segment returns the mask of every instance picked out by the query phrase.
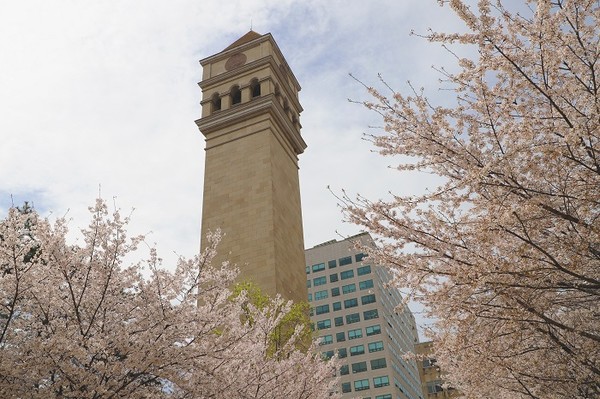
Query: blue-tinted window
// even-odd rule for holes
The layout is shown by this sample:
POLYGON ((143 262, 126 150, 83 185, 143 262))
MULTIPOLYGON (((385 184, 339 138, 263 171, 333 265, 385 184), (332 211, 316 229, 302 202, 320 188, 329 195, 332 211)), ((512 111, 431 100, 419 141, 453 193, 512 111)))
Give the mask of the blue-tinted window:
POLYGON ((340 277, 342 280, 355 277, 354 276, 354 270, 350 269, 352 270, 347 270, 340 273, 340 277))
POLYGON ((314 293, 314 296, 315 300, 319 300, 323 299, 328 298, 328 290, 321 290, 323 291, 318 291, 314 293))
POLYGON ((373 378, 374 387, 376 388, 385 386, 389 386, 389 377, 387 376, 380 376, 382 377, 377 377, 373 378))
POLYGON ((332 358, 334 354, 334 351, 332 350, 328 350, 330 351, 322 352, 322 357, 327 360, 332 358))
POLYGON ((336 327, 343 326, 344 324, 344 322, 343 317, 336 317, 335 316, 334 321, 336 327))
POLYGON ((352 257, 350 256, 346 257, 344 257, 339 259, 339 266, 342 266, 347 265, 352 263, 352 257))
POLYGON ((340 332, 336 333, 336 342, 342 342, 346 340, 344 332, 340 332))
POLYGON ((337 273, 333 273, 332 275, 331 273, 329 277, 330 281, 331 282, 336 282, 338 281, 338 277, 337 273))
POLYGON ((349 330, 348 333, 348 339, 350 340, 363 337, 362 336, 362 329, 358 328, 358 329, 349 330))
POLYGON ((353 356, 360 355, 365 353, 365 350, 364 345, 359 345, 351 347, 350 348, 350 355, 353 356))
POLYGON ((357 262, 361 262, 367 255, 363 253, 360 253, 355 255, 355 261, 357 262))
POLYGON ((340 375, 348 375, 349 373, 349 367, 348 365, 344 365, 340 367, 340 375))
POLYGON ((312 300, 312 295, 310 292, 308 295, 308 301, 311 302, 312 300))
POLYGON ((337 265, 337 261, 335 260, 331 260, 329 261, 328 262, 328 266, 331 270, 331 268, 335 268, 337 265))
POLYGON ((369 353, 370 352, 374 352, 381 351, 384 349, 383 342, 381 341, 376 341, 378 342, 373 342, 368 344, 369 353))
POLYGON ((326 305, 320 305, 315 307, 315 314, 318 315, 328 313, 330 312, 329 304, 324 304, 326 305))
POLYGON ((358 380, 354 381, 354 389, 355 391, 359 391, 366 390, 370 388, 368 379, 364 379, 362 380, 358 380))
POLYGON ((351 367, 352 367, 352 372, 354 373, 358 373, 362 372, 367 371, 367 366, 366 362, 359 362, 357 363, 353 363, 351 367))
POLYGON ((346 382, 341 384, 342 392, 342 393, 346 393, 351 392, 351 384, 350 382, 346 382))
POLYGON ((331 328, 331 320, 329 319, 325 319, 327 320, 322 320, 317 322, 317 329, 320 330, 324 329, 331 328))
POLYGON ((307 288, 311 288, 311 281, 309 280, 307 280, 306 284, 307 288))
POLYGON ((336 288, 331 288, 331 296, 334 297, 335 297, 340 295, 340 292, 339 287, 334 287, 336 288))
POLYGON ((387 367, 386 360, 385 358, 382 358, 378 359, 374 359, 370 361, 372 371, 373 370, 377 369, 386 368, 387 367))
POLYGON ((363 312, 363 314, 364 320, 368 320, 378 318, 378 313, 377 309, 372 309, 374 310, 370 310, 363 312))
POLYGON ((369 294, 371 295, 366 295, 361 297, 361 301, 362 305, 364 305, 376 302, 376 299, 374 294, 369 294))
POLYGON ((352 314, 346 315, 346 323, 349 324, 360 322, 360 317, 359 313, 354 313, 352 314))
POLYGON ((338 351, 338 356, 341 360, 341 358, 346 358, 347 356, 347 349, 345 348, 339 348, 338 351))
POLYGON ((320 345, 325 345, 333 343, 333 336, 331 335, 325 335, 321 337, 320 345))
POLYGON ((334 302, 333 305, 333 311, 337 311, 341 310, 342 306, 341 307, 341 302, 334 302))
POLYGON ((350 299, 344 300, 344 308, 346 309, 358 306, 358 302, 357 298, 352 298, 350 299))
POLYGON ((381 329, 380 325, 375 325, 367 327, 366 326, 365 332, 366 330, 366 335, 369 336, 376 335, 381 333, 381 329))
POLYGON ((308 266, 306 266, 306 274, 309 274, 310 272, 310 267, 308 266))
POLYGON ((312 266, 312 272, 318 272, 324 270, 325 270, 325 265, 324 263, 320 263, 312 266))
POLYGON ((342 292, 345 294, 351 293, 356 291, 356 286, 354 283, 352 284, 342 286, 342 292))
POLYGON ((321 276, 323 277, 318 277, 313 279, 313 284, 315 287, 318 286, 322 285, 327 283, 326 278, 325 276, 321 276))
POLYGON ((364 290, 366 289, 373 288, 373 280, 367 280, 359 282, 359 286, 360 290, 364 290))
POLYGON ((374 398, 376 399, 392 399, 392 395, 390 394, 385 394, 383 395, 379 395, 374 398))
POLYGON ((369 265, 365 265, 367 266, 358 267, 357 270, 357 275, 360 276, 368 274, 372 273, 371 272, 371 266, 369 265))

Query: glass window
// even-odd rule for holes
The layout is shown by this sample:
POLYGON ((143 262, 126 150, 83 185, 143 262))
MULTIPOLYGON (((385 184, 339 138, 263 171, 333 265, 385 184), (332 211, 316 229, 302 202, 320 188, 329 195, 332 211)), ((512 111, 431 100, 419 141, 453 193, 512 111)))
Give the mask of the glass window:
POLYGON ((308 295, 308 302, 311 302, 312 300, 312 295, 310 292, 308 295))
POLYGON ((352 298, 350 299, 344 300, 344 306, 346 309, 358 306, 358 302, 357 298, 352 298))
POLYGON ((340 292, 339 287, 336 287, 331 289, 331 296, 334 297, 339 296, 340 294, 340 292))
POLYGON ((345 295, 346 294, 357 291, 356 290, 356 285, 354 284, 350 284, 348 285, 342 286, 342 291, 345 295))
POLYGON ((373 378, 374 387, 376 388, 385 386, 389 386, 389 377, 387 376, 380 376, 382 377, 377 377, 373 378))
POLYGON ((347 349, 345 348, 339 348, 338 351, 338 356, 341 360, 341 358, 346 358, 347 356, 347 349))
POLYGON ((326 277, 324 276, 316 278, 313 279, 313 284, 315 287, 318 286, 325 284, 326 284, 326 277))
POLYGON ((352 257, 350 256, 346 257, 344 257, 339 259, 339 266, 342 266, 347 265, 352 263, 352 257))
POLYGON ((427 389, 429 394, 434 394, 438 392, 442 392, 443 391, 442 384, 443 384, 441 380, 435 380, 437 381, 433 381, 427 382, 427 389))
POLYGON ((334 268, 337 266, 337 261, 335 260, 330 260, 329 262, 328 260, 328 265, 329 269, 334 268))
POLYGON ((371 295, 366 295, 361 297, 361 301, 362 305, 364 305, 376 302, 376 299, 374 294, 369 294, 371 295))
POLYGON ((368 274, 372 273, 371 272, 371 266, 369 265, 364 265, 366 266, 358 267, 357 270, 357 275, 360 276, 368 274))
POLYGON ((372 371, 373 370, 377 369, 386 368, 387 367, 386 360, 385 358, 381 358, 379 359, 375 359, 370 361, 372 371))
POLYGON ((339 281, 338 280, 338 274, 336 273, 332 273, 334 274, 330 274, 329 279, 330 279, 330 283, 335 282, 339 281))
POLYGON ((376 399, 392 399, 392 395, 390 394, 385 394, 383 395, 379 395, 374 398, 376 399))
POLYGON ((319 300, 323 299, 328 298, 328 290, 321 290, 323 291, 318 291, 314 293, 314 296, 315 300, 319 300))
POLYGON ((324 270, 325 270, 325 265, 324 263, 320 263, 312 266, 312 272, 318 272, 324 270))
POLYGON ((362 380, 358 380, 354 381, 354 389, 355 391, 359 391, 366 390, 370 388, 368 379, 364 379, 362 380))
POLYGON ((360 314, 358 313, 354 313, 352 314, 346 315, 346 323, 349 324, 360 322, 360 314))
POLYGON ((350 383, 351 382, 341 383, 342 393, 346 393, 351 392, 351 385, 350 383))
POLYGON ((374 310, 370 310, 363 312, 363 314, 364 320, 368 320, 378 318, 378 313, 377 309, 372 309, 374 310))
POLYGON ((358 345, 350 348, 350 355, 353 356, 360 355, 365 353, 364 345, 358 345))
POLYGON ((327 360, 331 359, 333 356, 335 351, 331 350, 330 351, 322 352, 322 357, 327 360))
POLYGON ((362 329, 358 329, 349 330, 348 332, 348 339, 350 340, 363 337, 362 336, 362 329))
POLYGON ((325 335, 321 337, 320 345, 324 345, 333 343, 333 336, 331 335, 325 335))
POLYGON ((364 280, 366 281, 359 282, 359 289, 362 290, 373 288, 373 280, 364 280))
POLYGON ((330 310, 329 305, 330 304, 326 304, 324 305, 316 306, 315 309, 315 314, 317 315, 329 313, 330 310))
POLYGON ((353 373, 357 373, 367 371, 367 366, 366 362, 362 361, 364 362, 353 363, 351 367, 352 367, 352 371, 353 373))
POLYGON ((333 311, 337 311, 341 310, 342 306, 341 308, 341 302, 334 302, 333 305, 333 311))
POLYGON ((346 340, 344 332, 340 332, 336 333, 336 342, 342 342, 346 340))
POLYGON ((307 288, 311 288, 311 281, 309 280, 307 280, 306 284, 307 288))
POLYGON ((334 318, 335 327, 343 326, 344 324, 343 317, 338 317, 334 318))
POLYGON ((320 330, 324 329, 331 328, 331 321, 330 319, 326 319, 317 322, 317 329, 320 330))
POLYGON ((370 352, 374 352, 381 351, 384 349, 383 342, 381 341, 376 341, 378 342, 373 342, 368 344, 369 353, 370 352))
POLYGON ((340 375, 348 375, 349 373, 349 367, 348 365, 344 365, 340 367, 340 375))
POLYGON ((310 266, 306 266, 306 274, 309 274, 310 272, 310 266))
POLYGON ((354 270, 347 270, 340 273, 340 277, 342 280, 354 277, 354 270))
POLYGON ((367 327, 366 328, 366 335, 369 336, 376 335, 381 333, 381 329, 380 325, 375 325, 367 327))
POLYGON ((357 262, 361 262, 367 255, 363 253, 359 253, 355 255, 355 261, 357 262))

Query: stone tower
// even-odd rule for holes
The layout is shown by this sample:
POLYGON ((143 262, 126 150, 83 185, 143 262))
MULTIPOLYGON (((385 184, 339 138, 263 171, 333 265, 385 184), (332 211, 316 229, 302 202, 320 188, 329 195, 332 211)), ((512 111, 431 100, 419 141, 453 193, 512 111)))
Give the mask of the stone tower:
POLYGON ((220 228, 226 234, 219 247, 217 262, 227 259, 241 268, 241 279, 254 281, 269 295, 279 294, 288 299, 305 301, 307 296, 298 168, 298 156, 307 147, 300 134, 299 114, 302 110, 298 97, 300 87, 271 34, 263 35, 250 31, 221 52, 199 61, 203 68, 202 80, 199 84, 202 90, 202 117, 195 122, 206 139, 206 149, 202 225, 202 245, 204 249, 206 231, 220 228))

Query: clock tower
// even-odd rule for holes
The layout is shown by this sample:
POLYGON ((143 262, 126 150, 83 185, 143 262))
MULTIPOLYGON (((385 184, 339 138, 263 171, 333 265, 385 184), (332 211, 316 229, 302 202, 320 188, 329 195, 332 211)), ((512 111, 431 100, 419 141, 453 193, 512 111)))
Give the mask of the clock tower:
POLYGON ((199 84, 202 90, 202 116, 196 123, 206 140, 206 148, 202 222, 202 249, 206 244, 206 232, 220 228, 224 235, 215 262, 230 261, 241 269, 240 279, 255 282, 268 295, 280 294, 285 298, 297 301, 307 301, 304 251, 298 170, 298 157, 307 146, 300 134, 299 114, 303 111, 298 98, 300 87, 271 34, 263 35, 250 31, 222 51, 200 61, 203 69, 202 80, 199 84))

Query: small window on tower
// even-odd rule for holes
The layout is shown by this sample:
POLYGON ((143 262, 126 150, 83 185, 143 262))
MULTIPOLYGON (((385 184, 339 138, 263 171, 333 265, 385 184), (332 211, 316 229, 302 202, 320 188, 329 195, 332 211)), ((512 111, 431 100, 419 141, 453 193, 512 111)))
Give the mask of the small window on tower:
POLYGON ((235 85, 237 86, 233 86, 230 92, 231 102, 232 106, 233 105, 241 103, 241 92, 239 88, 239 86, 235 85))
POLYGON ((211 98, 211 112, 213 112, 221 110, 221 99, 218 93, 214 93, 211 98))
POLYGON ((252 79, 251 83, 250 84, 251 97, 253 98, 258 97, 261 95, 261 88, 260 84, 257 79, 252 79))

